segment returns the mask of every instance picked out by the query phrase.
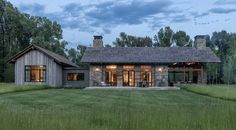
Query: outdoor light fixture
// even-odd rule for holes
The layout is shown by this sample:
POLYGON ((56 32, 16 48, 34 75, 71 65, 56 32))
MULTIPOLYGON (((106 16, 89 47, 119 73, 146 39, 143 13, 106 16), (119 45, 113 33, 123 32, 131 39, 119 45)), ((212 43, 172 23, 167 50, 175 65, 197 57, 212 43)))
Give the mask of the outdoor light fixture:
POLYGON ((162 72, 163 68, 161 66, 160 68, 159 66, 158 71, 162 72))
POLYGON ((172 64, 174 65, 178 64, 176 63, 176 62, 172 64))
POLYGON ((97 67, 96 66, 95 71, 99 71, 99 68, 97 67))

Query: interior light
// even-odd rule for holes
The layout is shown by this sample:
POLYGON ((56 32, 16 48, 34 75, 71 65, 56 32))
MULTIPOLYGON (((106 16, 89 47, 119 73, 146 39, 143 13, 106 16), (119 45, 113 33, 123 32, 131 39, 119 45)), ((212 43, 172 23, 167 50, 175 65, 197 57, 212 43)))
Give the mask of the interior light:
POLYGON ((95 71, 99 71, 99 68, 95 68, 95 71))

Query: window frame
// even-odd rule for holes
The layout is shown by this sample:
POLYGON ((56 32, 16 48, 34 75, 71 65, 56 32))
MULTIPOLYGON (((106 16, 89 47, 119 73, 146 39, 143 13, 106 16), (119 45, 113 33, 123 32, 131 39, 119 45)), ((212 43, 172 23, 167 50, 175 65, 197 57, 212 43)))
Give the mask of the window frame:
POLYGON ((85 73, 82 72, 80 73, 67 73, 67 78, 66 76, 67 80, 68 81, 73 81, 71 82, 76 81, 85 81, 85 73), (70 74, 72 75, 73 74, 77 74, 78 77, 79 74, 82 74, 83 76, 83 78, 79 80, 78 79, 76 76, 76 78, 77 80, 69 80, 68 77, 70 74))
POLYGON ((27 82, 37 82, 35 83, 43 82, 47 82, 47 69, 46 65, 25 65, 24 76, 24 81, 27 82), (45 72, 45 75, 41 75, 45 77, 44 79, 46 80, 40 81, 32 81, 31 76, 31 71, 32 71, 31 67, 37 67, 38 66, 43 66, 42 69, 34 69, 37 70, 42 70, 42 72, 45 72), (29 72, 29 80, 27 80, 26 75, 27 77, 27 72, 29 72))

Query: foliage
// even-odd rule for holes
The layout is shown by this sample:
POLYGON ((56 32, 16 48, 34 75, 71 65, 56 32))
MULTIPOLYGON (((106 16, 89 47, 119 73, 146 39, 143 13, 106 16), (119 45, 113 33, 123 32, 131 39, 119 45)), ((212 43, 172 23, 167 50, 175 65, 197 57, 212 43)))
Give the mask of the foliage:
POLYGON ((213 47, 213 50, 220 59, 221 61, 218 68, 218 76, 216 80, 217 80, 221 83, 234 83, 233 78, 235 77, 233 76, 235 71, 234 70, 236 69, 234 65, 234 61, 235 55, 234 57, 235 51, 236 33, 229 33, 225 31, 220 31, 222 32, 213 32, 213 34, 211 38, 212 45, 216 47, 213 47), (233 74, 230 74, 231 73, 233 74))
POLYGON ((192 44, 192 40, 191 40, 189 35, 185 34, 187 33, 183 31, 178 31, 174 33, 173 38, 174 42, 176 42, 176 45, 179 46, 184 46, 191 45, 192 44))
POLYGON ((168 26, 164 28, 162 28, 160 29, 157 35, 154 36, 154 39, 156 46, 163 47, 170 47, 173 42, 173 37, 174 33, 172 29, 168 26))
POLYGON ((54 21, 54 23, 45 17, 39 17, 31 16, 28 14, 20 13, 17 8, 13 7, 13 5, 5 0, 0 0, 0 82, 10 82, 14 81, 14 76, 12 72, 14 73, 12 65, 6 64, 7 60, 11 56, 22 50, 30 44, 35 44, 48 49, 58 54, 66 56, 65 52, 67 43, 66 41, 62 41, 62 30, 60 25, 54 21))
POLYGON ((80 45, 79 46, 78 44, 77 49, 72 48, 68 50, 68 57, 71 61, 79 66, 84 68, 88 68, 88 65, 84 63, 81 63, 80 61, 82 57, 83 56, 86 49, 86 46, 80 45))
POLYGON ((211 130, 231 130, 236 129, 236 116, 232 116, 236 114, 236 103, 195 94, 181 90, 177 91, 143 91, 111 90, 89 90, 67 89, 47 89, 49 90, 29 91, 29 92, 0 95, 0 118, 1 122, 0 129, 6 130, 10 129, 15 130, 30 130, 34 129, 49 130, 63 130, 67 129, 86 130, 119 130, 121 129, 128 130, 185 130, 189 129, 194 130, 204 129, 211 130))
POLYGON ((152 39, 151 38, 146 36, 147 37, 139 37, 128 35, 124 32, 121 32, 120 34, 120 38, 116 38, 116 41, 112 43, 117 47, 151 47, 153 46, 152 41, 152 39))
POLYGON ((206 86, 202 85, 188 85, 185 89, 192 92, 200 94, 205 95, 212 97, 220 98, 229 100, 233 100, 236 101, 236 86, 234 85, 210 85, 206 86))
POLYGON ((232 44, 227 54, 225 61, 223 65, 223 73, 224 71, 223 79, 224 83, 231 84, 235 84, 236 82, 236 36, 233 44, 233 46, 232 44))
POLYGON ((37 85, 36 86, 32 85, 22 86, 18 86, 14 84, 12 84, 0 83, 0 94, 10 93, 17 92, 21 92, 26 91, 37 90, 46 89, 49 87, 45 86, 41 86, 37 85))

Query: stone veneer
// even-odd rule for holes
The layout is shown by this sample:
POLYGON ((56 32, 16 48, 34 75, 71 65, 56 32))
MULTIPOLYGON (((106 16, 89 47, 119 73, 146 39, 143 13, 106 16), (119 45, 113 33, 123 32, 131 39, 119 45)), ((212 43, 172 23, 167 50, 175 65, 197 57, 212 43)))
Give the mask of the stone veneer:
MULTIPOLYGON (((156 66, 152 65, 152 86, 168 86, 168 66, 156 66)), ((105 65, 90 65, 90 80, 89 82, 90 86, 96 86, 100 84, 100 83, 105 81, 105 65)), ((122 70, 122 65, 117 65, 117 86, 121 86, 123 85, 122 74, 123 68, 122 70)), ((137 64, 135 67, 135 86, 137 86, 137 84, 140 80, 140 70, 137 64)))
POLYGON ((155 69, 155 86, 168 86, 168 66, 156 66, 155 69))

